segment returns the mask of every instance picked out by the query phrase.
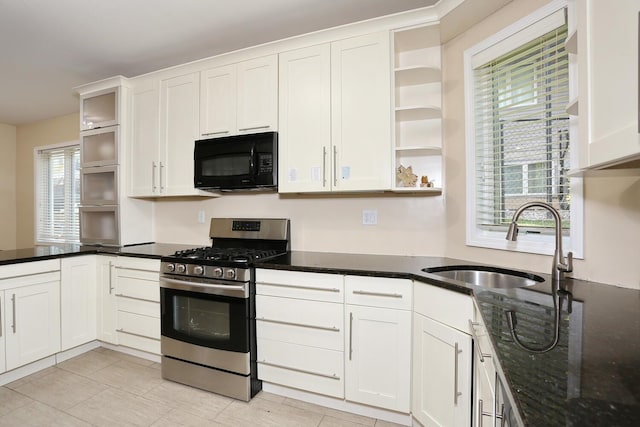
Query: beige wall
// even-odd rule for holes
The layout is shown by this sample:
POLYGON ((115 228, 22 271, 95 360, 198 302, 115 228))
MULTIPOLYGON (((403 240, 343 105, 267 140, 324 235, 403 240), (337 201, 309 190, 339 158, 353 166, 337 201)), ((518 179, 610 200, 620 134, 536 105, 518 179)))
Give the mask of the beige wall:
POLYGON ((32 247, 35 239, 34 234, 34 205, 34 147, 50 145, 79 139, 79 114, 73 114, 17 127, 17 157, 16 161, 17 195, 17 248, 32 247))
POLYGON ((10 125, 0 124, 0 250, 16 249, 16 128, 10 125))
MULTIPOLYGON (((544 272, 551 271, 551 257, 469 247, 465 245, 465 216, 466 194, 465 153, 463 51, 549 2, 545 0, 515 0, 485 20, 445 45, 443 53, 444 100, 446 167, 447 202, 446 207, 447 229, 446 256, 544 272)), ((640 246, 640 178, 587 178, 585 182, 585 235, 584 260, 575 260, 574 265, 574 277, 628 287, 640 289, 640 264, 637 259, 640 246)))

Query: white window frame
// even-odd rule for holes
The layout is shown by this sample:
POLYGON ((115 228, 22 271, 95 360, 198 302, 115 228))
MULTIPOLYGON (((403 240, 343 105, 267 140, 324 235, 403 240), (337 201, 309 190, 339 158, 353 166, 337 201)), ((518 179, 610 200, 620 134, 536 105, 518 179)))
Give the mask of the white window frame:
MULTIPOLYGON (((506 230, 486 229, 479 228, 476 223, 476 188, 475 157, 476 153, 474 120, 475 114, 473 64, 474 56, 482 52, 529 27, 560 10, 566 9, 568 4, 567 0, 555 0, 470 48, 464 52, 465 103, 466 123, 467 206, 466 213, 466 244, 470 246, 529 253, 553 255, 555 248, 555 236, 551 234, 529 234, 521 233, 515 242, 506 240, 506 230)), ((583 184, 582 178, 571 177, 570 186, 571 201, 570 216, 571 228, 569 236, 563 236, 563 244, 565 251, 572 251, 575 258, 583 258, 584 217, 583 184)), ((578 165, 578 155, 579 145, 576 132, 571 132, 571 165, 578 165)), ((570 67, 569 72, 571 80, 577 79, 577 69, 570 67)))
POLYGON ((39 189, 40 177, 40 172, 38 155, 40 151, 43 151, 59 149, 76 146, 80 146, 80 140, 76 140, 74 141, 69 141, 43 146, 34 147, 33 151, 34 167, 33 169, 34 183, 34 245, 49 245, 72 244, 79 244, 79 235, 78 237, 78 241, 69 242, 71 241, 57 241, 39 240, 39 217, 40 211, 39 206, 40 202, 39 197, 40 193, 39 189))

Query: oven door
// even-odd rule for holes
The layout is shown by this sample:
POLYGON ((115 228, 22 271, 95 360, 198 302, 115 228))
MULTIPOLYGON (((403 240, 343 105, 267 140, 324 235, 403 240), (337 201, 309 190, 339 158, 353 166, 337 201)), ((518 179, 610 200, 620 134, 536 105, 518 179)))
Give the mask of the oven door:
POLYGON ((186 343, 206 348, 241 353, 249 353, 250 347, 249 335, 250 309, 250 298, 239 296, 219 295, 236 292, 242 285, 229 286, 230 290, 226 291, 226 285, 202 284, 200 289, 197 283, 161 277, 161 330, 162 338, 166 337, 182 343, 186 343))

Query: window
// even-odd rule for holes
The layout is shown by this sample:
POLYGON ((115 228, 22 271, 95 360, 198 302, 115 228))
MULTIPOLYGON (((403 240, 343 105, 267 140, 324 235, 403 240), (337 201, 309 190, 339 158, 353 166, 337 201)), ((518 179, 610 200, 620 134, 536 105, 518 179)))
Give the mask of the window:
POLYGON ((580 233, 582 220, 581 180, 569 177, 571 150, 576 150, 576 144, 570 141, 570 118, 566 110, 569 101, 569 79, 573 77, 564 45, 567 35, 564 9, 559 6, 560 2, 553 2, 550 6, 504 30, 500 33, 465 52, 467 96, 467 154, 468 174, 467 245, 541 253, 549 253, 555 234, 553 217, 545 210, 529 209, 523 212, 518 222, 521 232, 517 243, 508 243, 505 239, 506 230, 517 208, 526 202, 537 201, 549 203, 560 212, 565 244, 577 253, 581 253, 580 240, 572 241, 572 237, 580 233))
POLYGON ((36 243, 79 243, 79 216, 80 190, 80 150, 79 145, 70 145, 35 148, 36 163, 36 243))

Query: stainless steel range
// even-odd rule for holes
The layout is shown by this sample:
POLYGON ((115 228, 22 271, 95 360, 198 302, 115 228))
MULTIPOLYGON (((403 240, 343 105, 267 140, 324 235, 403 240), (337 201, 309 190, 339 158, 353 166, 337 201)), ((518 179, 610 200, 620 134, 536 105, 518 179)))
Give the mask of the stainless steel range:
POLYGON ((262 384, 257 378, 255 321, 255 275, 254 262, 285 254, 289 248, 289 219, 246 219, 212 218, 210 228, 211 246, 180 251, 161 259, 161 329, 162 377, 167 379, 247 401, 261 390, 262 384))

